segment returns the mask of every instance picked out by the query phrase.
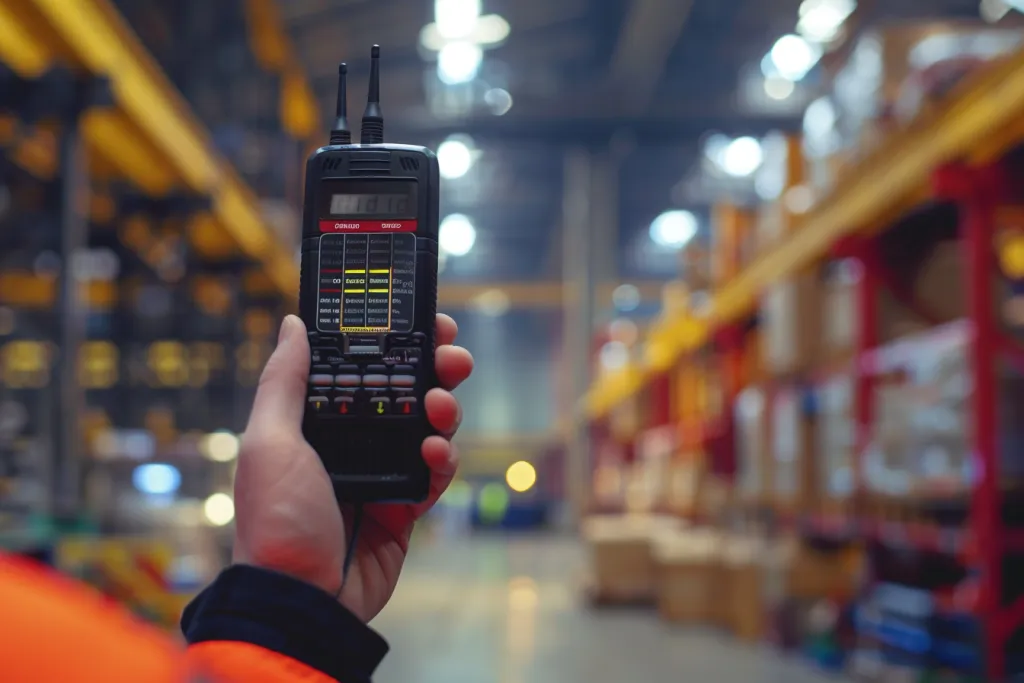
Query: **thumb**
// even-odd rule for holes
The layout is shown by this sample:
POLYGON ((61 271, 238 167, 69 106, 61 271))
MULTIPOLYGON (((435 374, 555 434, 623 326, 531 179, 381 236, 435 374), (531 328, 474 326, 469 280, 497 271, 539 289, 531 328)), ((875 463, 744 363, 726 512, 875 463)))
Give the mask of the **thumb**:
POLYGON ((287 315, 282 322, 277 346, 267 363, 260 378, 249 422, 249 429, 276 431, 300 429, 305 408, 310 358, 309 346, 304 323, 295 315, 287 315))

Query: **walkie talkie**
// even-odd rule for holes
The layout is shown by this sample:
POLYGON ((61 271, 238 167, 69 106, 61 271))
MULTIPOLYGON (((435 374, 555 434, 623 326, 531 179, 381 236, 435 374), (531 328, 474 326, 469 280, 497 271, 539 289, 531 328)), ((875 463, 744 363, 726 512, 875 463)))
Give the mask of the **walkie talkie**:
POLYGON ((384 143, 384 125, 379 102, 379 45, 372 46, 368 101, 362 121, 360 144, 352 144, 347 117, 345 64, 340 64, 336 115, 328 146, 320 148, 307 160, 301 257, 300 314, 307 326, 312 354, 303 431, 331 477, 339 501, 358 503, 373 501, 420 501, 427 497, 431 475, 420 453, 425 437, 436 433, 425 416, 424 397, 437 383, 434 364, 438 250, 439 176, 437 157, 426 147, 384 143))

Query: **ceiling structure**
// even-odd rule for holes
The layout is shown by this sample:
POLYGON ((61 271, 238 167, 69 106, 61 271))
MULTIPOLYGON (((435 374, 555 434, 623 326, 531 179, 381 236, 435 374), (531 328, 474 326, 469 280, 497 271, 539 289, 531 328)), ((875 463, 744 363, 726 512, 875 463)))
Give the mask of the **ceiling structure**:
MULTIPOLYGON (((703 138, 712 130, 732 136, 798 129, 804 96, 781 103, 745 95, 743 75, 754 71, 777 37, 793 31, 801 0, 482 0, 482 13, 505 17, 511 30, 502 44, 487 48, 475 82, 447 87, 438 78, 434 55, 420 46, 420 30, 434 20, 434 3, 427 0, 289 0, 280 7, 328 120, 333 109, 337 61, 350 63, 350 111, 356 120, 364 102, 370 43, 382 44, 382 101, 389 140, 436 146, 451 134, 469 134, 480 152, 469 174, 445 185, 443 211, 469 214, 477 229, 477 244, 468 255, 450 260, 444 277, 462 281, 499 281, 558 278, 560 266, 558 230, 562 198, 562 154, 571 144, 614 149, 621 155, 619 276, 626 279, 671 277, 678 261, 652 248, 646 234, 651 220, 673 204, 673 189, 700 158, 703 138), (511 94, 512 107, 497 117, 485 102, 485 93, 497 87, 511 94)), ((918 17, 938 16, 978 18, 978 0, 861 0, 857 18, 860 25, 918 17)), ((708 196, 683 196, 706 226, 708 196)))

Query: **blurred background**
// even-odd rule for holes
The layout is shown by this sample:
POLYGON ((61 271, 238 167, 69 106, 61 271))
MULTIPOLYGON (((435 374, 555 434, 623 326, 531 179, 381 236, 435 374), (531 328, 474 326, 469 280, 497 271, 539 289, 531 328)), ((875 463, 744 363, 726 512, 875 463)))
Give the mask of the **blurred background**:
POLYGON ((1024 384, 1024 212, 1020 211, 1024 104, 1024 4, 1010 0, 0 0, 0 548, 52 563, 172 631, 183 604, 230 559, 234 463, 254 389, 283 315, 296 309, 304 159, 328 139, 339 61, 348 62, 351 120, 363 112, 371 43, 380 43, 386 140, 435 148, 442 173, 439 308, 455 317, 478 369, 462 388, 461 475, 419 530, 398 594, 376 624, 394 647, 378 680, 440 681, 815 680, 828 674, 871 681, 998 680, 1021 672, 1024 540, 1017 489, 1024 470, 1019 406, 1024 384))

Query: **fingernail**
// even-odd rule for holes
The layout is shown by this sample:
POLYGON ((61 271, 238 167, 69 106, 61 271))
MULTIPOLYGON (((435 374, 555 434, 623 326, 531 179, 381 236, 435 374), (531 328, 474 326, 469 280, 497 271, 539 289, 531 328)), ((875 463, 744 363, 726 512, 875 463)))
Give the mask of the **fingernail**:
POLYGON ((285 341, 291 332, 291 328, 294 324, 293 317, 292 315, 286 315, 282 322, 279 332, 278 343, 280 345, 285 341))

